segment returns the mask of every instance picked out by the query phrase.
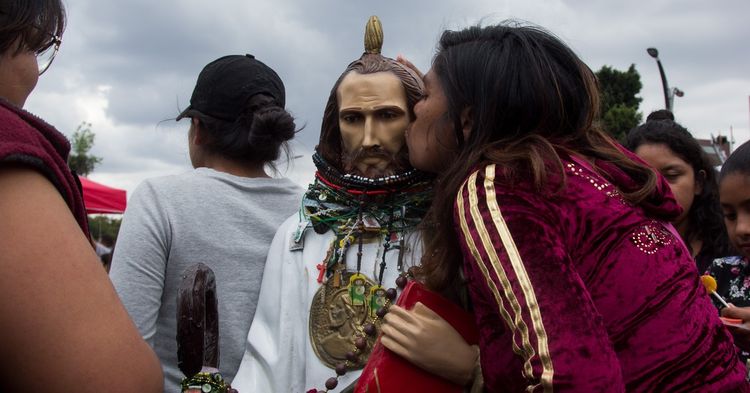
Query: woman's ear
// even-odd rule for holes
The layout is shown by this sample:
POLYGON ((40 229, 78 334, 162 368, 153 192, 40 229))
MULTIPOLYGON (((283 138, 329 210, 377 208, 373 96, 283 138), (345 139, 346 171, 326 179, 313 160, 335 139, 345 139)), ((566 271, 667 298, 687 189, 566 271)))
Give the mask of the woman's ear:
POLYGON ((205 132, 202 128, 200 120, 197 118, 191 118, 191 128, 192 132, 193 144, 200 145, 204 144, 206 139, 205 132))
POLYGON ((695 180, 694 195, 699 195, 702 193, 706 179, 707 174, 704 170, 700 170, 696 173, 695 180))
POLYGON ((461 125, 463 136, 464 142, 468 140, 471 134, 473 127, 473 112, 470 107, 466 107, 461 113, 461 125))

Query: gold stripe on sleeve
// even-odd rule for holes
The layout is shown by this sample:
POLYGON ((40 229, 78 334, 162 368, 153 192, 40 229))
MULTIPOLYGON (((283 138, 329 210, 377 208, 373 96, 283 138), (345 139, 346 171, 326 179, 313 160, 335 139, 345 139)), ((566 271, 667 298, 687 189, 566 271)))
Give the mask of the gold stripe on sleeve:
MULTIPOLYGON (((465 189, 467 182, 464 182, 457 195, 457 203, 459 214, 460 225, 468 248, 476 261, 476 263, 483 275, 488 286, 494 297, 501 316, 515 337, 515 328, 510 315, 506 308, 495 283, 490 277, 486 266, 475 244, 471 233, 468 228, 468 224, 466 220, 464 205, 463 190, 465 189)), ((514 353, 523 356, 523 353, 514 340, 511 340, 514 353)), ((476 172, 473 176, 475 182, 476 176, 476 172)))
MULTIPOLYGON (((515 326, 514 333, 518 332, 520 335, 523 351, 521 355, 524 360, 524 365, 523 369, 524 375, 527 379, 534 379, 533 370, 530 360, 535 356, 535 351, 530 342, 529 331, 527 326, 523 318, 522 311, 518 300, 510 282, 497 254, 495 247, 486 228, 478 206, 479 206, 476 182, 478 171, 471 175, 467 184, 469 193, 470 210, 473 222, 476 228, 477 234, 480 236, 483 248, 488 256, 495 275, 503 288, 503 293, 508 300, 514 313, 513 322, 511 326, 515 326)), ((487 281, 492 281, 488 276, 487 281)))
POLYGON ((486 166, 484 184, 487 203, 489 210, 497 231, 500 235, 510 261, 523 293, 526 304, 530 314, 534 331, 537 337, 537 347, 542 366, 542 373, 541 382, 544 392, 552 392, 552 383, 554 371, 548 344, 548 339, 542 318, 541 312, 534 289, 511 234, 502 215, 496 198, 494 181, 496 168, 494 164, 486 166))

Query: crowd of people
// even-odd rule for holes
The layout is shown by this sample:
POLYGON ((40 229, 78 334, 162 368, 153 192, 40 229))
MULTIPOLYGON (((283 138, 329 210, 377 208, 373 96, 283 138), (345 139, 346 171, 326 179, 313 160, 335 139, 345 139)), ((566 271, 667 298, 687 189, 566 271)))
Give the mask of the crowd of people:
POLYGON ((186 121, 192 172, 143 181, 129 200, 108 275, 101 265, 88 229, 80 187, 65 163, 71 146, 59 131, 21 108, 60 47, 66 16, 61 0, 1 0, 0 5, 0 185, 0 312, 1 354, 14 362, 3 368, 4 390, 13 391, 317 392, 415 391, 448 392, 750 392, 747 367, 750 345, 750 141, 735 150, 717 173, 694 137, 667 111, 655 111, 620 144, 599 126, 599 90, 595 75, 565 43, 542 28, 512 21, 443 32, 429 70, 424 74, 406 59, 382 56, 382 26, 375 16, 367 22, 364 53, 346 67, 330 91, 313 160, 318 171, 306 190, 268 172, 297 131, 295 120, 285 108, 286 92, 280 75, 253 55, 228 55, 212 61, 199 73, 189 105, 176 119, 186 121), (200 262, 214 273, 220 344, 192 352, 217 354, 200 372, 185 376, 178 353, 178 294, 185 271, 200 262), (711 274, 726 304, 713 304, 699 278, 711 274))

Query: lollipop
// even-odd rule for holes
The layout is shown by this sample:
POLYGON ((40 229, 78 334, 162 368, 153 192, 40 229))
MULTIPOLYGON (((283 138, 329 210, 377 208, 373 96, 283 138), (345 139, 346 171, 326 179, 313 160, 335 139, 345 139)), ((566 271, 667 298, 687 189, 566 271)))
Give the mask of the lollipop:
POLYGON ((716 291, 717 287, 717 283, 713 276, 706 275, 701 276, 701 281, 708 293, 712 295, 726 307, 731 307, 716 291))

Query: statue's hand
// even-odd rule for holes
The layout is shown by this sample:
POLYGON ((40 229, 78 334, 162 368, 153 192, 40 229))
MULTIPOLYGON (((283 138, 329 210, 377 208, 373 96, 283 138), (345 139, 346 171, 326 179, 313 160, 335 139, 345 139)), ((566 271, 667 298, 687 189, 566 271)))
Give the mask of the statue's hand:
POLYGON ((475 364, 479 354, 478 347, 469 345, 463 338, 451 325, 429 308, 418 302, 410 312, 393 304, 390 308, 381 327, 382 335, 380 339, 384 346, 419 367, 433 374, 438 375, 460 385, 465 385, 471 382, 475 364))

